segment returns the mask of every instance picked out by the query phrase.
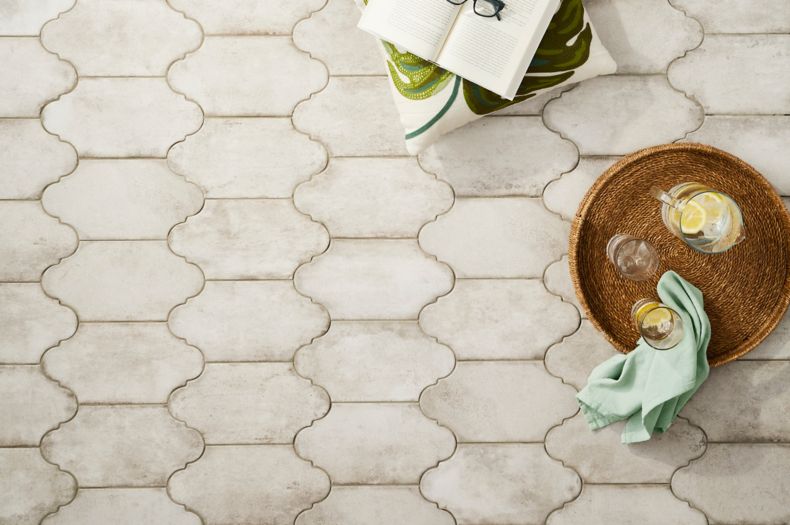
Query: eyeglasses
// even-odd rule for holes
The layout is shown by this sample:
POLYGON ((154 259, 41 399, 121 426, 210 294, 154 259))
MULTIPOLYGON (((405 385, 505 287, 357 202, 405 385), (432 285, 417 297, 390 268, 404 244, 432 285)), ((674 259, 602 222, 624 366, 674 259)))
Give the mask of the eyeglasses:
MULTIPOLYGON (((474 11, 477 15, 485 17, 495 17, 499 20, 501 20, 500 12, 505 8, 505 3, 501 0, 474 0, 474 11)), ((463 5, 467 0, 446 0, 453 5, 463 5)))

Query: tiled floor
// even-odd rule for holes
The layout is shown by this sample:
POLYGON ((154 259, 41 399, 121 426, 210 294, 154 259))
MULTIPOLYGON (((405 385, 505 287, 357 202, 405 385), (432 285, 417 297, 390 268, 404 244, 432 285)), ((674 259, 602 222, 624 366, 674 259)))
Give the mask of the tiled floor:
POLYGON ((790 195, 790 15, 786 0, 590 0, 586 5, 621 71, 473 124, 416 158, 406 156, 382 63, 372 40, 354 28, 358 14, 351 0, 0 0, 0 256, 0 525, 221 524, 236 525, 788 524, 790 515, 790 319, 748 358, 716 370, 670 431, 646 444, 622 446, 618 426, 591 434, 577 412, 574 395, 593 366, 614 352, 579 314, 567 274, 568 220, 593 179, 620 155, 644 146, 679 140, 704 141, 734 151, 759 168, 784 195, 790 195))

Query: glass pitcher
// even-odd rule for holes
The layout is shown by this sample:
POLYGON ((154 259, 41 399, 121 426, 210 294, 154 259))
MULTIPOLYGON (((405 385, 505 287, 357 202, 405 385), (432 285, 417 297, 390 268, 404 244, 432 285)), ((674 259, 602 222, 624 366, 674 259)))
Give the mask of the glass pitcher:
POLYGON ((687 182, 675 186, 666 192, 655 186, 651 188, 651 195, 662 202, 662 218, 665 225, 674 235, 699 252, 710 254, 723 252, 745 240, 744 224, 741 210, 737 204, 730 196, 695 182, 687 182))

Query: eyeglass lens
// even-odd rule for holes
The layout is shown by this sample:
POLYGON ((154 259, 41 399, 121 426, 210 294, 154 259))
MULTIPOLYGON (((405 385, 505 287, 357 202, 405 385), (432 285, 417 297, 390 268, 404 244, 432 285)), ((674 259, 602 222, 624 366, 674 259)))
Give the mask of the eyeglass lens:
MULTIPOLYGON (((506 4, 500 0, 474 0, 474 10, 477 15, 485 17, 492 17, 497 16, 499 19, 499 14, 506 4)), ((446 0, 450 3, 456 5, 463 5, 467 0, 446 0)))
POLYGON ((475 0, 474 9, 477 14, 481 16, 488 17, 492 17, 496 15, 500 10, 500 6, 496 3, 489 0, 475 0))

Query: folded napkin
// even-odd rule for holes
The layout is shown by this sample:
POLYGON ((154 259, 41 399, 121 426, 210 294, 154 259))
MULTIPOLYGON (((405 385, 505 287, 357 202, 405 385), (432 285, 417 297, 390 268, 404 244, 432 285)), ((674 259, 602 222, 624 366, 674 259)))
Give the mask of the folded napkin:
POLYGON ((706 353, 711 333, 710 322, 705 312, 701 292, 673 271, 668 271, 659 280, 657 291, 662 302, 677 311, 683 320, 685 332, 683 340, 675 347, 664 351, 656 350, 640 339, 632 352, 615 356, 599 365, 591 372, 587 386, 576 395, 582 411, 592 429, 598 429, 620 420, 627 419, 621 438, 624 444, 649 440, 654 430, 664 432, 669 428, 679 412, 708 376, 709 370, 706 353))

